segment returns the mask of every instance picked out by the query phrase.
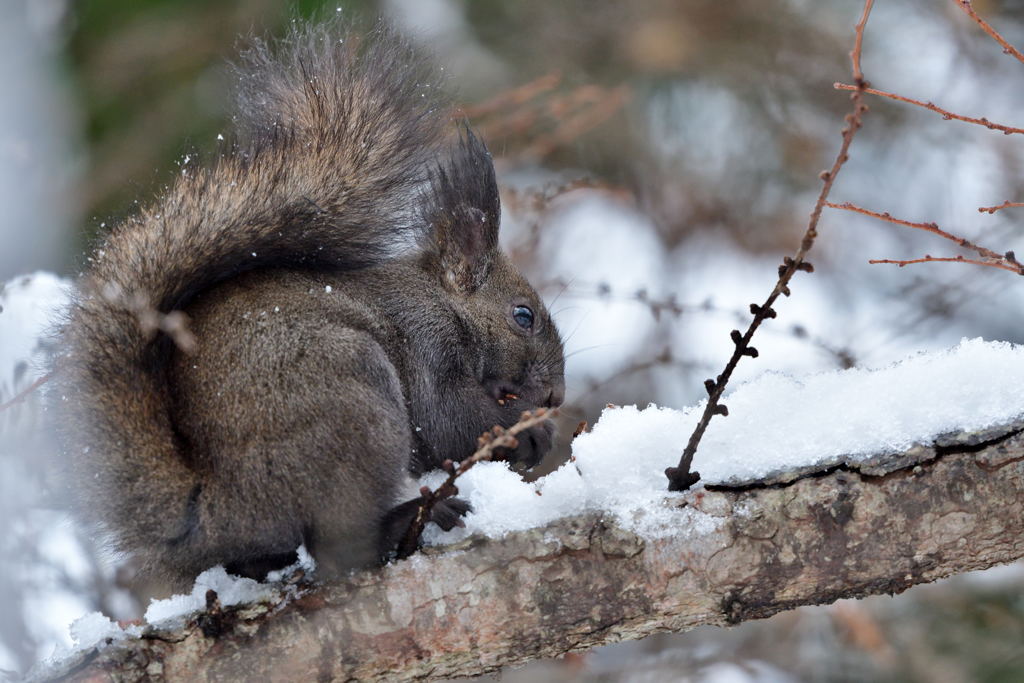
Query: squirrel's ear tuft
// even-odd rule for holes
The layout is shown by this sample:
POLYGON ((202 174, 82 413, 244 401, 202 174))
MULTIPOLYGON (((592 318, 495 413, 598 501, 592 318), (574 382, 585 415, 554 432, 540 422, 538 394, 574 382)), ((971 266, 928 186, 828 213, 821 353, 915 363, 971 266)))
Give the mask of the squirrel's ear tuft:
POLYGON ((448 157, 430 174, 430 183, 425 204, 425 217, 432 229, 434 253, 441 277, 447 287, 467 295, 479 288, 486 279, 498 248, 498 234, 500 215, 500 205, 492 158, 484 145, 464 123, 457 143, 453 145, 448 157))

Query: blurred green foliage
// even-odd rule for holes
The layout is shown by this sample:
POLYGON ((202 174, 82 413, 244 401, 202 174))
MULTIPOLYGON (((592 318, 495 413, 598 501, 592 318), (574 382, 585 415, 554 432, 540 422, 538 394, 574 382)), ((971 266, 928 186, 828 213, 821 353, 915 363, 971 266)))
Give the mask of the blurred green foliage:
POLYGON ((270 0, 84 0, 69 7, 66 56, 69 73, 80 104, 89 168, 82 185, 86 235, 92 235, 99 223, 127 212, 135 201, 147 201, 173 173, 174 164, 186 153, 215 151, 217 135, 226 130, 226 92, 231 88, 226 66, 235 53, 240 37, 250 33, 279 34, 289 20, 335 11, 336 6, 354 17, 374 16, 373 0, 301 0, 290 5, 270 0))

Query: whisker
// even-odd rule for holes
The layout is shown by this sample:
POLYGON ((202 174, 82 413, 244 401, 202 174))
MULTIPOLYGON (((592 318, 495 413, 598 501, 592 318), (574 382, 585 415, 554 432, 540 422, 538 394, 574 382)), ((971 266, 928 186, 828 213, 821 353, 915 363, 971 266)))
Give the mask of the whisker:
POLYGON ((580 309, 585 307, 578 304, 573 305, 569 305, 561 308, 556 311, 551 311, 550 314, 553 319, 561 315, 567 311, 572 311, 576 309, 580 309))
POLYGON ((571 340, 578 331, 582 325, 586 320, 587 315, 584 315, 576 324, 572 331, 567 335, 562 337, 563 346, 571 340))
POLYGON ((564 356, 565 360, 567 360, 583 352, 588 351, 604 348, 611 346, 610 344, 599 344, 601 345, 596 345, 579 349, 576 350, 564 356))
POLYGON ((557 303, 559 299, 568 289, 574 282, 578 278, 574 277, 567 281, 563 281, 562 287, 560 291, 556 294, 554 298, 547 307, 550 309, 552 307, 557 303))

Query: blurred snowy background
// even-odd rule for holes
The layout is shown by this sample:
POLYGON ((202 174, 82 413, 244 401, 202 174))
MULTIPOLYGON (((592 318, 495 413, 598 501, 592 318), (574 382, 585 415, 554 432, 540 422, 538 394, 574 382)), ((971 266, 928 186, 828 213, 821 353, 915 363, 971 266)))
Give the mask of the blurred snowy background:
MULTIPOLYGON (((749 304, 766 296, 783 255, 793 253, 819 186, 818 172, 832 162, 848 97, 830 86, 849 77, 847 54, 860 4, 841 0, 648 0, 628 3, 611 0, 304 0, 293 4, 299 17, 339 9, 365 25, 382 14, 436 54, 497 159, 505 209, 503 240, 553 308, 567 342, 569 392, 563 433, 583 419, 593 421, 605 403, 684 406, 703 398, 702 380, 719 372, 731 349, 729 330, 747 325, 749 304)), ((230 85, 225 66, 241 33, 279 30, 294 16, 277 0, 5 0, 0 7, 0 283, 0 405, 44 374, 45 330, 66 284, 51 276, 21 277, 40 270, 73 277, 91 238, 168 183, 185 153, 214 154, 218 135, 228 131, 224 95, 230 85)), ((880 598, 796 611, 730 630, 708 629, 611 647, 506 674, 506 680, 832 680, 1011 681, 1024 679, 1024 579, 1019 565, 916 589, 896 599, 880 598)), ((846 213, 826 212, 812 259, 817 272, 796 277, 792 294, 754 340, 762 357, 741 364, 738 381, 769 371, 804 373, 839 367, 880 366, 919 350, 951 347, 964 335, 1024 343, 1024 285, 1009 273, 954 264, 871 266, 867 259, 956 255, 954 246, 929 235, 846 213)), ((66 625, 83 612, 98 609, 120 620, 139 616, 152 589, 133 580, 131 567, 105 555, 67 519, 46 467, 55 452, 40 415, 41 390, 0 414, 0 670, 21 671, 67 639, 66 625)), ((916 221, 931 221, 1000 252, 1021 247, 1021 208, 980 215, 976 207, 1024 200, 1024 147, 1020 139, 874 98, 872 108, 832 197, 916 221)), ((878 0, 864 41, 864 71, 875 86, 1010 125, 1024 125, 1024 66, 1007 56, 951 3, 878 0)), ((1016 0, 979 0, 974 5, 1013 43, 1024 46, 1024 5, 1016 0)))

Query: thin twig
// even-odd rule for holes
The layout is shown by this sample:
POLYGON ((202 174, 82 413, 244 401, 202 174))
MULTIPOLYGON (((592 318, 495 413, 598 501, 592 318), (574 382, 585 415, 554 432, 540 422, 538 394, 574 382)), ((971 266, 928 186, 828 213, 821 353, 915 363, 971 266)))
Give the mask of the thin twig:
POLYGON ((40 377, 27 387, 18 393, 8 401, 0 404, 0 412, 4 411, 16 404, 24 401, 33 392, 52 378, 53 373, 51 372, 40 377))
POLYGON ((994 206, 984 207, 979 207, 978 210, 981 213, 986 213, 993 214, 1002 209, 1014 207, 1024 207, 1024 202, 1012 202, 1008 200, 1003 203, 1004 204, 994 206))
POLYGON ((1024 64, 1024 55, 1007 41, 990 25, 981 18, 974 10, 970 0, 954 0, 966 14, 972 18, 985 32, 1003 47, 1003 52, 1011 55, 1024 64))
POLYGON ((442 500, 457 495, 456 479, 478 463, 494 459, 496 449, 514 449, 519 445, 515 435, 557 416, 558 410, 545 408, 538 408, 532 411, 523 412, 518 422, 507 429, 497 426, 482 434, 478 439, 478 449, 471 455, 458 463, 447 460, 442 467, 448 472, 448 476, 438 488, 432 491, 426 487, 421 488, 422 501, 412 522, 398 549, 398 559, 410 556, 417 549, 420 537, 429 519, 433 507, 442 500))
POLYGON ((853 79, 858 86, 864 88, 866 85, 860 62, 862 51, 864 29, 874 0, 866 0, 861 18, 855 28, 854 46, 850 53, 853 79))
POLYGON ((544 93, 552 90, 560 84, 561 74, 557 72, 553 72, 524 84, 499 93, 484 102, 463 106, 459 116, 474 118, 485 116, 498 111, 506 111, 534 99, 544 93))
MULTIPOLYGON (((991 122, 986 117, 976 118, 961 115, 941 108, 930 102, 925 102, 889 92, 872 88, 864 88, 863 92, 915 105, 937 113, 947 120, 953 119, 982 126, 994 130, 1002 131, 1006 135, 1024 133, 1024 129, 991 122)), ((856 91, 857 86, 836 82, 833 86, 837 90, 856 91)))
MULTIPOLYGON (((523 154, 528 157, 542 158, 547 156, 560 146, 576 139, 601 124, 617 112, 628 100, 630 93, 629 87, 623 85, 609 90, 601 90, 595 88, 593 92, 580 89, 577 94, 585 92, 586 96, 600 95, 591 102, 581 101, 578 106, 570 99, 565 111, 554 111, 562 121, 552 133, 536 140, 524 149, 523 154)), ((574 101, 586 98, 575 97, 574 101)))
MULTIPOLYGON (((975 252, 987 260, 979 261, 962 258, 934 258, 927 256, 923 259, 908 261, 903 264, 931 261, 959 261, 1002 268, 1024 275, 1024 265, 1017 261, 1012 251, 1001 254, 941 229, 936 223, 917 223, 893 217, 888 212, 880 213, 863 208, 848 202, 840 204, 825 202, 831 208, 845 210, 876 218, 891 223, 929 232, 955 243, 961 247, 975 252)), ((897 263, 892 260, 875 260, 868 263, 897 263)))
POLYGON ((893 264, 903 267, 907 265, 920 263, 943 262, 947 262, 964 263, 1002 269, 1024 275, 1019 265, 1015 266, 1009 265, 1003 261, 982 260, 966 258, 962 256, 950 257, 934 257, 927 255, 921 258, 908 260, 878 259, 869 260, 868 264, 893 264))
POLYGON ((565 92, 556 92, 555 88, 560 85, 560 76, 556 72, 503 93, 482 104, 463 108, 459 115, 488 119, 478 124, 482 136, 489 139, 528 134, 532 129, 534 142, 524 147, 519 154, 529 157, 543 157, 601 124, 624 106, 629 96, 627 86, 608 88, 592 85, 584 85, 565 92), (542 128, 547 131, 542 134, 537 133, 542 128))
POLYGON ((709 397, 702 416, 688 442, 677 466, 666 468, 665 473, 669 481, 669 490, 677 491, 687 490, 700 479, 699 473, 691 471, 692 460, 702 437, 715 414, 728 415, 727 406, 718 403, 740 359, 744 356, 757 357, 758 353, 750 344, 752 337, 763 321, 777 316, 772 306, 780 295, 790 295, 788 283, 798 270, 811 272, 814 268, 804 260, 814 243, 821 214, 839 171, 847 161, 850 146, 867 108, 862 101, 867 82, 863 78, 860 63, 864 31, 874 0, 865 0, 862 15, 855 29, 854 46, 850 53, 853 77, 857 85, 852 95, 852 111, 846 117, 847 126, 842 129, 842 143, 831 168, 821 174, 824 183, 809 219, 807 228, 794 258, 786 257, 779 270, 779 279, 763 305, 751 304, 752 320, 745 335, 734 329, 731 336, 736 348, 722 373, 717 378, 704 381, 709 397))

